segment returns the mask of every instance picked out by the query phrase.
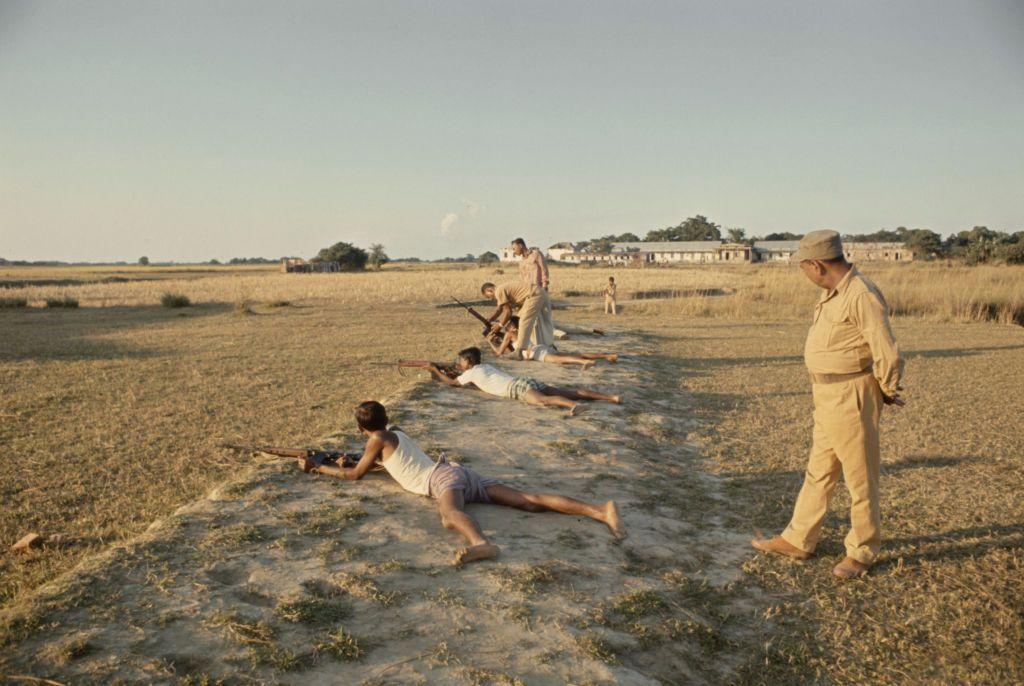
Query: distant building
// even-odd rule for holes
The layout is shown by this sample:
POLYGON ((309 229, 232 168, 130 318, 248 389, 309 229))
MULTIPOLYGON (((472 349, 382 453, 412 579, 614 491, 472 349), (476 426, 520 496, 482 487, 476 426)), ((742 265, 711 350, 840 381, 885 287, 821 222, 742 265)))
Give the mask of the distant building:
POLYGON ((721 241, 666 241, 664 242, 629 242, 613 243, 613 253, 639 253, 645 255, 644 262, 655 263, 704 263, 717 261, 718 250, 722 245, 721 241))
MULTIPOLYGON (((603 253, 581 250, 569 243, 558 243, 549 248, 548 254, 551 259, 572 264, 626 265, 641 266, 660 264, 752 263, 757 262, 789 262, 799 246, 799 241, 757 241, 751 244, 714 241, 617 242, 612 244, 611 252, 603 253)), ((860 243, 849 241, 844 244, 847 259, 851 261, 892 261, 905 262, 914 260, 914 252, 902 243, 860 243)), ((504 250, 502 261, 515 261, 510 248, 506 250, 511 257, 506 260, 504 250)))
POLYGON ((750 262, 757 261, 757 255, 753 250, 752 246, 742 243, 725 243, 718 247, 716 252, 718 261, 730 262, 734 263, 741 262, 750 262))
POLYGON ((335 261, 319 261, 309 262, 300 258, 286 258, 281 260, 281 271, 285 273, 333 273, 341 271, 339 262, 335 261))
POLYGON ((914 251, 901 242, 863 242, 843 241, 844 249, 847 260, 854 262, 877 261, 909 262, 914 260, 914 251))
POLYGON ((511 247, 507 246, 501 249, 500 254, 500 262, 517 262, 521 260, 521 258, 515 255, 511 247))
POLYGON ((560 242, 553 245, 548 248, 547 256, 550 260, 557 261, 564 261, 564 256, 575 252, 576 250, 575 246, 569 242, 560 242))
POLYGON ((755 261, 770 262, 788 262, 799 246, 799 241, 775 240, 773 241, 754 241, 753 248, 755 256, 755 261))

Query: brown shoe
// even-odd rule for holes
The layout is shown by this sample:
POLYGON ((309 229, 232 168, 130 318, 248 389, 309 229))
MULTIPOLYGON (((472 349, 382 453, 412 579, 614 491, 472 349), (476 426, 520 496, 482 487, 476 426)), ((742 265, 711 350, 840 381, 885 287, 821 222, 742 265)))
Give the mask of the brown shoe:
POLYGON ((840 579, 847 580, 854 579, 866 575, 869 569, 869 565, 863 563, 851 557, 847 556, 838 564, 832 570, 833 575, 840 579))
POLYGON ((751 541, 751 545, 755 548, 763 552, 782 555, 799 560, 805 560, 811 557, 809 553, 798 548, 786 541, 781 536, 777 535, 769 539, 755 539, 751 541))

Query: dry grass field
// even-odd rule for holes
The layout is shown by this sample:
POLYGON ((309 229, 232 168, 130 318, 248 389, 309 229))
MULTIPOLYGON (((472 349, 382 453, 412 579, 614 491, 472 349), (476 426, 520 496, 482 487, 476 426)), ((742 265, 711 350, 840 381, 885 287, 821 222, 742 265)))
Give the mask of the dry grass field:
MULTIPOLYGON (((381 272, 349 275, 286 275, 267 268, 0 268, 0 295, 24 298, 28 307, 0 308, 0 445, 6 458, 0 465, 0 541, 7 546, 28 531, 66 536, 63 544, 0 558, 0 602, 17 609, 40 586, 97 552, 136 536, 152 522, 225 482, 249 459, 218 447, 227 440, 305 446, 316 438, 350 428, 349 409, 356 401, 412 390, 422 379, 378 364, 404 357, 448 359, 456 348, 477 342, 477 326, 462 310, 436 307, 451 295, 474 300, 480 281, 514 277, 489 268, 392 265, 381 272), (193 305, 171 309, 158 304, 163 293, 185 294, 193 305), (46 309, 46 299, 77 299, 78 309, 46 309)), ((1024 268, 940 265, 866 266, 894 308, 896 333, 907 355, 907 407, 883 416, 883 519, 886 535, 884 558, 868 580, 839 586, 828 577, 829 563, 839 555, 845 495, 839 489, 820 558, 796 565, 750 555, 742 566, 746 583, 764 590, 754 620, 770 638, 744 646, 757 658, 737 662, 736 682, 1011 683, 1024 679, 1020 656, 1024 647, 1024 485, 1020 420, 1024 412, 1024 327, 1024 274, 1024 268)), ((640 335, 653 354, 651 380, 701 421, 680 442, 700 444, 700 466, 723 479, 731 529, 771 533, 785 524, 810 442, 810 393, 800 356, 814 289, 795 269, 755 266, 625 270, 555 268, 552 277, 557 322, 605 324, 597 294, 610 273, 620 282, 621 315, 610 325, 640 335)), ((0 653, 15 646, 14 629, 8 625, 0 653)))

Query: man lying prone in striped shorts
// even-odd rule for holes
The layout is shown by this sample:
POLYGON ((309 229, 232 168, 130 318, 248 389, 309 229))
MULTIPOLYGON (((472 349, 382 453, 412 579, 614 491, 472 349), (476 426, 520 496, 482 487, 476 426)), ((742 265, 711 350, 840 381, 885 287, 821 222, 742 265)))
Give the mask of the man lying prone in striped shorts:
POLYGON ((367 438, 364 454, 353 468, 336 465, 318 464, 310 458, 298 458, 298 463, 304 472, 324 474, 351 480, 359 480, 378 463, 407 491, 436 499, 443 526, 455 530, 467 540, 468 546, 457 550, 454 560, 456 566, 478 560, 496 557, 500 551, 499 547, 489 542, 475 521, 463 510, 466 503, 487 503, 512 507, 531 512, 549 511, 587 517, 606 524, 617 538, 626 538, 626 530, 614 501, 608 501, 602 505, 594 505, 556 494, 543 494, 520 491, 491 478, 487 478, 464 466, 441 459, 436 463, 411 439, 396 427, 387 428, 388 418, 385 407, 377 401, 366 401, 356 407, 355 418, 359 429, 367 438))
POLYGON ((442 373, 433 363, 420 361, 404 361, 400 365, 427 369, 435 379, 450 386, 476 388, 489 394, 543 406, 568 408, 571 416, 577 414, 580 400, 599 400, 618 404, 622 401, 619 395, 609 395, 588 389, 559 388, 547 385, 531 377, 514 377, 488 364, 481 364, 481 350, 475 346, 459 351, 456 366, 462 373, 454 379, 442 373))

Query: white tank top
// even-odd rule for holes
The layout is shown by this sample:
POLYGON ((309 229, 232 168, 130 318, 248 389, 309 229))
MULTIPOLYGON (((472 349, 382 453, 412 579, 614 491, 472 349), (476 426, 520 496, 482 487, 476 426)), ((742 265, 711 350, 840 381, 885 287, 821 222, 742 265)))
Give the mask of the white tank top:
POLYGON ((391 455, 381 462, 389 474, 406 490, 416 494, 429 495, 429 489, 428 484, 430 476, 437 465, 414 441, 401 431, 393 431, 398 439, 398 443, 391 455))

